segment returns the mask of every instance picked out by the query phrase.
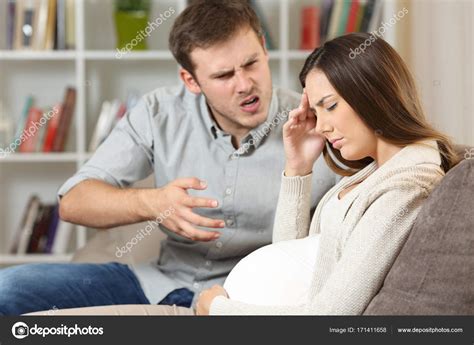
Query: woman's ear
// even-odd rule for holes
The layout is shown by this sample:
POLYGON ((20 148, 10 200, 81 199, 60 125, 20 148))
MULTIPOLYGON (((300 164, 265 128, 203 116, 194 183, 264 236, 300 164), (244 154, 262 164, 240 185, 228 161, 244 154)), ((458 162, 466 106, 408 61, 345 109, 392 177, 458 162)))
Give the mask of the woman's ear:
POLYGON ((201 89, 199 85, 193 75, 188 71, 182 68, 180 68, 179 73, 179 75, 184 84, 189 91, 195 94, 197 94, 201 93, 201 89))

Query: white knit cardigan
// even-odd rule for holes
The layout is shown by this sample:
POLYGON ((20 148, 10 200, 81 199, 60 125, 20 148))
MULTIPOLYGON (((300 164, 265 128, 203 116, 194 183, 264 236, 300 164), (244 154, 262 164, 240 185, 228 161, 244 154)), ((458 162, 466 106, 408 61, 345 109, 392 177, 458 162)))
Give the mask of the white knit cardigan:
POLYGON ((303 305, 271 306, 258 306, 231 300, 220 295, 211 302, 210 315, 361 315, 380 288, 387 274, 405 242, 424 201, 444 175, 436 142, 431 141, 424 144, 417 144, 406 146, 378 169, 375 161, 353 176, 344 178, 323 197, 316 210, 310 226, 311 187, 312 175, 301 177, 283 177, 275 219, 273 235, 273 242, 300 238, 320 233, 320 246, 308 301, 303 305), (321 210, 326 202, 333 196, 345 188, 359 181, 363 181, 356 190, 357 194, 345 217, 339 230, 335 232, 320 231, 321 210))

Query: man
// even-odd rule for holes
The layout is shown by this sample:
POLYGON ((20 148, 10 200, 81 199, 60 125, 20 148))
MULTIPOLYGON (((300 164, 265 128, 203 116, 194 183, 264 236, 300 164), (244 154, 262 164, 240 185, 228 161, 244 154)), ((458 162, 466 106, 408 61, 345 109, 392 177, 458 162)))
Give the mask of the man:
MULTIPOLYGON (((170 34, 170 49, 181 67, 180 74, 184 86, 158 89, 148 94, 127 114, 93 156, 59 191, 61 219, 90 227, 106 229, 121 225, 153 220, 162 215, 160 227, 168 236, 162 244, 159 259, 152 263, 129 266, 116 263, 102 264, 51 264, 18 266, 0 271, 0 314, 16 314, 40 310, 114 304, 172 304, 188 307, 194 304, 199 293, 215 284, 221 284, 234 265, 243 257, 258 248, 271 242, 272 226, 284 163, 282 127, 289 111, 299 105, 299 94, 272 88, 267 52, 259 21, 247 1, 196 1, 177 18, 170 34), (154 173, 157 188, 147 189, 130 188, 131 184, 154 173)), ((314 165, 313 206, 338 179, 321 159, 314 165)))

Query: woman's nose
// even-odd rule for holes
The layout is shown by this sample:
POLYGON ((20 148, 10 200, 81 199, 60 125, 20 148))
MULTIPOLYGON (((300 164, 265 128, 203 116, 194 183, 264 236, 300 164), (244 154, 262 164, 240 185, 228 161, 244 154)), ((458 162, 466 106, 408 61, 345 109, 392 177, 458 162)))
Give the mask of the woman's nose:
POLYGON ((316 121, 316 126, 315 130, 320 134, 322 135, 328 132, 332 132, 332 128, 328 122, 326 121, 320 116, 319 116, 316 121))

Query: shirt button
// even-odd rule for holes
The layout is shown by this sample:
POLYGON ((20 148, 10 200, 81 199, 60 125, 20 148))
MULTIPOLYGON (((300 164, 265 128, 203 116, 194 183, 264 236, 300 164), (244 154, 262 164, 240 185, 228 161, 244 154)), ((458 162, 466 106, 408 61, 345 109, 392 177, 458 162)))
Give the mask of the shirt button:
POLYGON ((232 189, 231 188, 227 188, 225 191, 226 196, 227 195, 231 195, 232 193, 232 189))
POLYGON ((232 219, 228 219, 226 223, 228 227, 232 227, 234 225, 234 221, 232 219))
POLYGON ((200 288, 200 284, 196 282, 196 283, 193 284, 193 286, 195 289, 199 289, 200 288))
POLYGON ((215 244, 217 248, 222 248, 223 244, 221 241, 217 241, 219 242, 215 242, 217 243, 215 244))
POLYGON ((212 262, 209 260, 208 259, 205 263, 206 266, 209 267, 211 266, 212 262))

